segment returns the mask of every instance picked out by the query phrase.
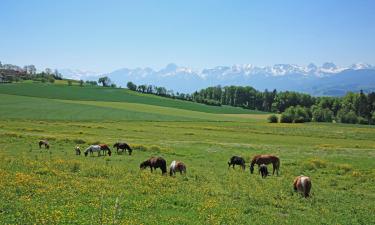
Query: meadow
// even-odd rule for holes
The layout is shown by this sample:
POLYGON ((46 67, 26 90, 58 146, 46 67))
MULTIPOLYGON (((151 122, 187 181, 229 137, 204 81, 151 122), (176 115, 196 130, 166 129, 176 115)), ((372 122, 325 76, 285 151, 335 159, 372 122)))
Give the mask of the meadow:
POLYGON ((210 224, 375 224, 375 131, 373 126, 320 123, 292 124, 271 124, 266 122, 266 114, 229 107, 223 108, 167 99, 116 89, 70 87, 61 85, 31 84, 0 85, 0 220, 0 224, 210 224), (102 157, 76 156, 74 150, 76 144, 84 148, 93 143, 107 143, 111 145, 118 140, 126 141, 135 149, 132 156, 125 154, 102 157), (262 153, 277 154, 281 159, 281 172, 279 176, 270 176, 263 180, 258 174, 250 175, 248 166, 251 156, 262 153), (162 156, 167 160, 167 164, 176 159, 184 162, 187 166, 187 176, 162 176, 160 169, 153 173, 148 170, 139 170, 139 164, 151 156, 162 156), (306 199, 293 192, 292 185, 294 177, 302 174, 310 176, 313 184, 311 197, 306 199), (234 155, 242 155, 247 162, 246 172, 239 169, 228 169, 227 160, 234 155), (48 139, 51 145, 49 150, 39 149, 37 142, 41 139, 48 139), (133 95, 142 100, 131 100, 133 95))

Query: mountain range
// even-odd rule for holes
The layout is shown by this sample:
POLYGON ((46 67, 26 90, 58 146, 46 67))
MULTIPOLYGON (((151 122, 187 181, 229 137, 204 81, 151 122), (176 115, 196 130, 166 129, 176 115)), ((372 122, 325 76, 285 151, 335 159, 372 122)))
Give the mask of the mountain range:
POLYGON ((162 86, 175 91, 187 93, 191 93, 195 91, 206 87, 219 85, 223 86, 232 85, 251 86, 259 90, 269 89, 270 90, 276 89, 282 91, 286 90, 303 92, 318 96, 324 95, 333 96, 340 96, 349 91, 355 91, 363 90, 366 92, 375 91, 375 67, 369 64, 359 63, 344 67, 340 67, 332 63, 325 63, 320 66, 313 64, 302 66, 291 64, 276 64, 272 66, 258 67, 251 64, 247 64, 228 66, 219 66, 212 68, 197 70, 187 67, 182 67, 172 63, 160 70, 156 70, 149 68, 139 68, 133 69, 123 68, 104 75, 92 72, 64 69, 60 71, 64 77, 87 80, 96 80, 101 76, 107 76, 115 83, 119 86, 125 87, 127 82, 131 81, 136 84, 150 84, 158 86, 162 86))

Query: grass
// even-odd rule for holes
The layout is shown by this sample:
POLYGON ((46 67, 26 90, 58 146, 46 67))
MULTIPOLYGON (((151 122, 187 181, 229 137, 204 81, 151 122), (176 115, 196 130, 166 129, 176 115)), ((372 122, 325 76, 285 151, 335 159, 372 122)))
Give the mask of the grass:
POLYGON ((320 123, 294 124, 270 124, 259 115, 215 114, 127 102, 117 102, 38 98, 1 94, 0 112, 0 224, 175 224, 374 224, 375 178, 374 162, 375 134, 373 126, 320 123), (127 141, 135 149, 132 156, 114 154, 110 157, 87 157, 75 155, 74 148, 77 144, 83 148, 93 143, 105 143, 112 144, 119 140, 127 141), (175 159, 183 161, 187 166, 187 176, 162 177, 159 169, 152 175, 149 170, 139 171, 139 163, 153 155, 165 157, 168 164, 175 159), (257 174, 249 175, 248 163, 252 156, 261 153, 277 154, 281 159, 281 174, 263 179, 257 174), (311 198, 305 199, 292 191, 293 178, 301 174, 311 176, 313 184, 311 198), (233 155, 242 155, 247 162, 246 171, 228 169, 226 161, 233 155), (49 140, 51 147, 49 151, 37 147, 37 141, 42 138, 49 140))

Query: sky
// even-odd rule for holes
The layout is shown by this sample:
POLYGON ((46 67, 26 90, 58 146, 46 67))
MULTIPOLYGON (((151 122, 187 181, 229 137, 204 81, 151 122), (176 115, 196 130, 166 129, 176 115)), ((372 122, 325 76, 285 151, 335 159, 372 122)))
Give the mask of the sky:
POLYGON ((99 72, 108 72, 121 68, 149 67, 159 69, 170 63, 200 69, 222 65, 245 64, 249 63, 258 66, 264 66, 283 63, 306 65, 312 62, 319 65, 325 62, 333 62, 339 65, 348 65, 359 62, 375 64, 375 1, 369 0, 282 0, 226 0, 191 0, 187 1, 169 0, 148 1, 74 0, 0 0, 0 62, 19 65, 34 64, 38 69, 47 68, 66 68, 88 70, 99 72))

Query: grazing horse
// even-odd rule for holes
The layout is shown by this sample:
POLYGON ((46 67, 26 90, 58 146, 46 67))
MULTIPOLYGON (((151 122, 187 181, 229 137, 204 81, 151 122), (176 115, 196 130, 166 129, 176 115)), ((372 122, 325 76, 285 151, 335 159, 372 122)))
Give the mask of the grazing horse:
POLYGON ((185 173, 186 175, 186 167, 184 163, 183 162, 174 160, 174 162, 173 160, 170 166, 170 176, 176 175, 175 174, 176 172, 180 172, 180 174, 185 173))
POLYGON ((251 174, 252 174, 254 170, 254 166, 256 163, 259 167, 262 164, 273 164, 273 174, 274 174, 276 170, 276 174, 278 175, 280 166, 280 160, 277 156, 271 155, 258 155, 254 156, 251 162, 250 166, 250 170, 251 174))
POLYGON ((48 141, 44 140, 40 140, 39 143, 39 147, 40 149, 43 144, 45 148, 45 149, 49 149, 50 145, 49 145, 48 141))
POLYGON ((102 155, 101 154, 101 152, 102 150, 100 145, 92 145, 88 147, 84 152, 85 156, 89 155, 87 154, 90 153, 90 155, 93 155, 93 152, 98 152, 98 156, 102 155))
POLYGON ((305 198, 309 197, 309 195, 312 185, 310 177, 305 176, 301 175, 301 176, 296 177, 294 181, 293 186, 294 190, 302 193, 305 198))
POLYGON ((261 174, 262 178, 266 178, 269 174, 267 167, 265 164, 261 164, 259 167, 259 174, 261 174))
POLYGON ((81 155, 81 150, 79 146, 77 146, 76 145, 75 150, 76 155, 81 155))
POLYGON ((106 155, 106 152, 108 152, 108 155, 111 156, 111 151, 109 147, 107 147, 109 146, 105 144, 101 144, 99 145, 102 151, 104 152, 102 153, 106 155))
POLYGON ((166 162, 164 158, 160 157, 151 157, 151 158, 145 161, 140 164, 140 169, 144 169, 150 167, 152 173, 153 171, 153 169, 160 168, 162 170, 162 174, 165 175, 167 171, 166 164, 166 162))
POLYGON ((113 145, 114 146, 112 147, 117 149, 117 154, 119 154, 119 150, 120 148, 121 152, 123 152, 127 150, 128 150, 129 155, 133 154, 132 153, 132 150, 130 146, 127 143, 123 142, 117 142, 113 145))
POLYGON ((245 169, 245 160, 241 157, 237 156, 232 156, 230 159, 229 163, 228 161, 228 167, 232 166, 234 170, 235 165, 240 165, 244 171, 245 169))

